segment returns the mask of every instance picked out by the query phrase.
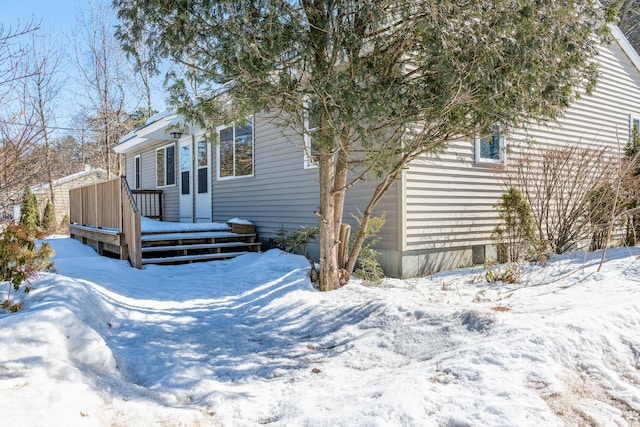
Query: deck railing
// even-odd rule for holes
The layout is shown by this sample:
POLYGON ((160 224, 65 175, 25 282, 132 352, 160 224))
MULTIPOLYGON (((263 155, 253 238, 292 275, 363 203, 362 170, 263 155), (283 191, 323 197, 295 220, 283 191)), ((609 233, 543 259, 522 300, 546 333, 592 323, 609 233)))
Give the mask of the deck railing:
POLYGON ((143 216, 161 221, 163 220, 162 203, 162 190, 130 190, 142 215, 143 216))
POLYGON ((141 213, 129 188, 126 178, 122 177, 120 181, 121 185, 122 217, 122 231, 124 239, 128 249, 128 257, 133 267, 140 269, 142 268, 141 233, 141 213))
POLYGON ((70 224, 94 228, 98 233, 101 229, 108 230, 112 236, 114 230, 118 230, 122 241, 120 245, 121 256, 128 259, 134 267, 141 268, 141 214, 125 179, 121 177, 104 182, 90 185, 70 190, 69 198, 70 216, 70 224))
POLYGON ((120 192, 120 178, 96 184, 93 184, 70 190, 70 197, 69 201, 70 211, 70 223, 85 226, 89 226, 101 229, 107 228, 112 229, 121 229, 122 219, 122 212, 119 194, 120 192))

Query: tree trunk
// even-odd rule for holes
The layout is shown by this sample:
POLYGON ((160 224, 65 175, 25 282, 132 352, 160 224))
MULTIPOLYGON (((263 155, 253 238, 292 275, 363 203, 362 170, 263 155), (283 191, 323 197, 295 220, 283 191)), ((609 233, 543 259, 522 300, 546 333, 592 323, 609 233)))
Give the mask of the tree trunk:
POLYGON ((375 207, 394 182, 400 179, 402 172, 402 165, 407 164, 412 158, 408 158, 398 164, 376 188, 368 204, 363 213, 361 220, 360 227, 347 261, 345 268, 345 273, 347 281, 353 271, 366 237, 366 233, 372 213, 375 207))
POLYGON ((320 234, 320 278, 319 286, 321 291, 327 291, 336 289, 340 287, 340 270, 338 266, 338 248, 339 244, 334 225, 337 212, 335 208, 334 186, 335 182, 334 177, 334 158, 333 154, 327 154, 323 153, 318 155, 319 167, 320 209, 320 222, 319 226, 320 234))

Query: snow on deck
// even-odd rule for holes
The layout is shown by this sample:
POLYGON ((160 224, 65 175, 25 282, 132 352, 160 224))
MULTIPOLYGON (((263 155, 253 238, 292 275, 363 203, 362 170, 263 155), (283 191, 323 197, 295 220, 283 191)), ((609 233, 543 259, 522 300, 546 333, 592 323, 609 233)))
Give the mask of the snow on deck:
POLYGON ((193 240, 217 238, 228 238, 237 237, 239 234, 226 231, 203 231, 201 232, 179 233, 155 234, 142 236, 140 241, 145 242, 171 240, 193 240))
POLYGON ((223 231, 229 231, 231 228, 226 223, 213 223, 209 222, 205 223, 186 223, 162 221, 157 221, 146 217, 142 217, 141 228, 142 233, 169 233, 174 232, 223 231))

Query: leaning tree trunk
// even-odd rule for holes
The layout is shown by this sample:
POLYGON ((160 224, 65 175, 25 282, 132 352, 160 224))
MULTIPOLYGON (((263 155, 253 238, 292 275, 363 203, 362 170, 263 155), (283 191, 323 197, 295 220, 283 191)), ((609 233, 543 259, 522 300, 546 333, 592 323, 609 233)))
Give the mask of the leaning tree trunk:
POLYGON ((353 243, 349 257, 344 268, 345 280, 350 277, 354 270, 363 245, 365 241, 367 229, 374 209, 393 184, 400 179, 404 165, 415 158, 418 154, 406 154, 402 160, 397 162, 395 166, 387 175, 376 187, 370 200, 363 213, 360 224, 360 228, 353 243))

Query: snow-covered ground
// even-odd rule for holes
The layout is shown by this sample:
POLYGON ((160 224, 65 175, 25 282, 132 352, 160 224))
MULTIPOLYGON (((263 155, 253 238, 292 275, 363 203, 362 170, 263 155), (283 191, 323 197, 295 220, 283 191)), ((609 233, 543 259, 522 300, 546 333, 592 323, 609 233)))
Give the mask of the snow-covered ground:
MULTIPOLYGON (((248 254, 232 260, 176 266, 147 266, 142 270, 131 269, 127 262, 104 258, 72 239, 52 239, 57 274, 43 273, 33 284, 35 289, 24 297, 25 309, 15 314, 0 313, 0 425, 15 426, 477 426, 640 426, 640 260, 628 248, 610 251, 602 272, 596 273, 598 255, 574 254, 553 259, 546 267, 526 266, 520 285, 488 284, 482 280, 482 268, 463 269, 414 280, 390 280, 380 287, 364 287, 356 281, 332 293, 318 293, 307 280, 308 264, 304 258, 275 251, 248 254)), ((0 284, 2 300, 8 287, 0 284)))

